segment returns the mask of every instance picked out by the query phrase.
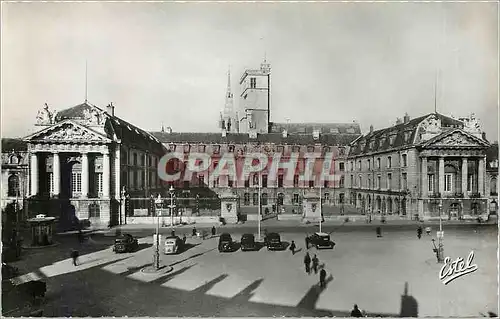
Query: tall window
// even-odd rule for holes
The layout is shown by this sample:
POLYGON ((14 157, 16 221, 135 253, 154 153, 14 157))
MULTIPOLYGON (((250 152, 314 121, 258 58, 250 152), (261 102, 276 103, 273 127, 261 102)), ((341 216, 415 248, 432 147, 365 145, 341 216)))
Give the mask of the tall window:
POLYGON ((402 165, 403 167, 407 167, 407 154, 403 154, 402 157, 402 165))
POLYGON ((262 175, 262 186, 263 188, 267 188, 268 180, 268 176, 266 175, 262 175))
POLYGON ((294 187, 298 187, 299 181, 299 177, 298 175, 294 175, 293 185, 294 187))
POLYGON ((392 159, 389 155, 387 163, 387 167, 390 168, 392 167, 392 159))
POLYGON ((339 183, 339 187, 342 188, 343 188, 345 183, 345 179, 344 176, 341 176, 339 183))
POLYGON ((350 183, 351 187, 352 187, 356 186, 354 184, 354 177, 352 174, 350 177, 350 183))
POLYGON ((475 179, 473 174, 469 174, 468 176, 467 191, 472 191, 474 189, 475 183, 475 179))
POLYGON ((81 172, 72 172, 71 179, 71 192, 73 196, 78 194, 82 192, 82 185, 81 172))
POLYGON ((377 176, 377 189, 380 189, 381 187, 381 176, 379 176, 381 175, 377 176))
POLYGON ((328 193, 324 193, 324 198, 323 198, 325 202, 329 202, 330 200, 330 194, 328 193))
POLYGON ((253 193, 253 205, 256 206, 258 205, 258 195, 259 197, 258 193, 253 193))
POLYGON ((371 163, 370 159, 367 160, 367 165, 369 171, 371 168, 371 163))
POLYGON ((387 189, 390 189, 388 190, 392 189, 392 174, 390 173, 388 173, 387 178, 387 189))
POLYGON ((137 160, 137 153, 133 153, 133 162, 134 166, 137 166, 138 162, 137 164, 138 161, 137 160))
POLYGON ((261 204, 262 205, 268 205, 268 194, 266 193, 262 193, 261 204))
POLYGON ((371 186, 371 177, 368 177, 367 182, 367 188, 369 188, 370 190, 371 186))
POLYGON ((345 169, 344 162, 340 162, 339 165, 339 171, 344 171, 345 169))
POLYGON ((284 179, 283 175, 278 175, 278 187, 283 187, 283 177, 284 179))
POLYGON ((309 183, 309 188, 313 188, 314 186, 314 180, 310 180, 309 183))
POLYGON ((296 205, 297 204, 299 203, 299 194, 293 194, 292 203, 296 205))
POLYGON ((494 195, 493 196, 497 195, 497 178, 492 178, 490 184, 490 195, 494 195))
POLYGON ((407 181, 407 173, 402 173, 402 189, 405 190, 408 188, 407 181))
POLYGON ((8 196, 12 197, 21 195, 20 194, 19 187, 19 179, 17 175, 10 175, 8 179, 8 196))
POLYGON ((452 192, 453 178, 453 174, 445 174, 444 191, 447 192, 452 192))
POLYGON ((359 178, 359 188, 363 187, 362 186, 362 177, 360 174, 358 178, 359 178))
POLYGON ((249 178, 247 178, 244 183, 244 185, 246 188, 250 187, 250 185, 249 178))
POLYGON ((430 193, 434 193, 435 178, 434 174, 428 174, 428 192, 430 193))
POLYGON ((324 183, 323 187, 326 188, 330 187, 329 186, 329 184, 327 180, 325 180, 324 183))
POLYGON ((350 171, 353 171, 354 167, 353 168, 353 163, 354 162, 350 161, 350 171))
POLYGON ((377 169, 380 169, 381 167, 381 159, 379 158, 377 158, 377 169))
POLYGON ((52 194, 54 194, 54 176, 52 172, 48 172, 50 173, 47 173, 47 177, 49 189, 49 193, 52 194))
POLYGON ((98 193, 102 193, 103 191, 103 174, 101 173, 96 173, 96 177, 95 180, 96 184, 95 186, 98 193))
POLYGON ((139 188, 138 177, 138 173, 139 172, 135 171, 133 173, 133 186, 135 189, 139 188))
POLYGON ((250 88, 256 88, 256 78, 252 77, 251 79, 250 77, 250 88))
POLYGON ((245 206, 249 206, 250 204, 250 194, 248 193, 244 193, 244 204, 245 206))
POLYGON ((360 170, 361 172, 362 167, 362 163, 360 159, 358 162, 358 170, 360 170))
POLYGON ((198 175, 198 181, 199 187, 205 187, 204 175, 200 175, 199 177, 198 175))
POLYGON ((253 184, 254 186, 258 186, 259 184, 259 177, 256 173, 254 176, 253 174, 253 184))
POLYGON ((232 181, 231 177, 228 176, 228 187, 233 187, 233 179, 232 181))

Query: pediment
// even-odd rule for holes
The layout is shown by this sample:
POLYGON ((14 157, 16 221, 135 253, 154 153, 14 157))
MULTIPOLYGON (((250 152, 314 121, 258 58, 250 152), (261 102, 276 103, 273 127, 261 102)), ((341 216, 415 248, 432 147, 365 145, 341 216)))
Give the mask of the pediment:
POLYGON ((34 141, 45 141, 72 142, 70 141, 79 142, 102 142, 104 143, 111 142, 111 140, 102 134, 78 124, 72 121, 68 120, 57 124, 38 132, 26 138, 26 140, 33 142, 34 141))
POLYGON ((484 141, 476 137, 461 131, 457 130, 447 134, 438 136, 424 145, 426 147, 440 147, 444 148, 457 147, 486 147, 488 144, 484 141))

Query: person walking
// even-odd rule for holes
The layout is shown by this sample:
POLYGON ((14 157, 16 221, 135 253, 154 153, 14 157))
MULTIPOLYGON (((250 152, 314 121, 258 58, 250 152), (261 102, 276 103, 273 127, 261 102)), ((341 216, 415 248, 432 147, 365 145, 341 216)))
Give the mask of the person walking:
POLYGON ((377 227, 376 230, 377 237, 382 237, 381 227, 377 227))
POLYGON ((77 250, 73 250, 71 253, 71 257, 73 261, 73 265, 76 266, 77 266, 77 260, 79 256, 79 252, 77 250))
POLYGON ((183 238, 182 238, 184 245, 186 242, 186 236, 187 235, 183 234, 183 238))
POLYGON ((212 237, 214 237, 216 234, 216 229, 214 225, 211 230, 212 237))
POLYGON ((356 303, 354 306, 354 308, 351 312, 351 317, 363 317, 363 315, 361 311, 359 309, 356 303))
POLYGON ((295 253, 296 246, 294 241, 292 240, 290 247, 290 249, 292 253, 293 256, 295 253))
POLYGON ((307 234, 305 240, 306 247, 307 251, 309 248, 310 240, 307 234))
POLYGON ((418 239, 421 239, 422 233, 423 231, 421 226, 420 225, 417 229, 417 235, 418 239))
POLYGON ((319 258, 318 260, 316 253, 312 259, 312 268, 315 274, 319 273, 318 272, 319 262, 319 258))
POLYGON ((305 269, 307 274, 310 274, 310 267, 311 259, 309 253, 307 252, 304 259, 305 269))
POLYGON ((320 286, 321 288, 325 288, 326 286, 326 270, 323 268, 322 268, 319 275, 320 279, 320 286))
POLYGON ((198 236, 197 235, 197 231, 196 227, 193 227, 192 232, 192 237, 198 236))

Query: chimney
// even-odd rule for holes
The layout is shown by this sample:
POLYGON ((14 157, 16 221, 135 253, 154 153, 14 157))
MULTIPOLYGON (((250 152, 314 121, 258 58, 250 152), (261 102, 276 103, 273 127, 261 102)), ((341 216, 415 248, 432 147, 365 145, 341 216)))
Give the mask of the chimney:
POLYGON ((409 122, 410 121, 410 117, 407 112, 406 114, 405 112, 404 120, 403 120, 405 124, 409 122))
POLYGON ((373 133, 374 128, 373 125, 370 125, 370 133, 373 133))
POLYGON ((113 116, 115 116, 114 112, 114 108, 115 108, 112 103, 112 101, 107 107, 107 113, 113 116))

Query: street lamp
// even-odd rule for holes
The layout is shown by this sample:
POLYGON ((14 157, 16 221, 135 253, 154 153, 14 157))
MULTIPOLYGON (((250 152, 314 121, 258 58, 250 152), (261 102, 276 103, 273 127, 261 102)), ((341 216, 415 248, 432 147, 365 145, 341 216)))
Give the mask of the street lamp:
POLYGON ((172 185, 171 186, 169 190, 170 198, 170 206, 169 204, 170 212, 170 218, 171 216, 170 225, 173 230, 173 212, 176 205, 174 205, 174 189, 172 185))
POLYGON ((442 211, 443 205, 441 200, 439 204, 439 227, 440 229, 438 233, 437 231, 438 243, 438 254, 437 258, 439 263, 443 263, 444 259, 444 246, 443 241, 444 233, 442 229, 442 211))
POLYGON ((257 216, 258 222, 258 241, 260 241, 261 237, 261 227, 260 223, 261 215, 262 211, 261 213, 261 179, 262 177, 260 173, 259 172, 258 189, 258 218, 257 216))
POLYGON ((154 262, 156 270, 160 270, 160 262, 159 243, 160 245, 159 232, 160 218, 162 205, 163 201, 160 194, 158 194, 158 196, 155 202, 157 210, 157 214, 156 237, 156 245, 155 249, 154 262))
POLYGON ((322 186, 320 183, 319 188, 319 193, 320 213, 319 231, 321 234, 322 230, 322 220, 323 216, 322 203, 322 186))

